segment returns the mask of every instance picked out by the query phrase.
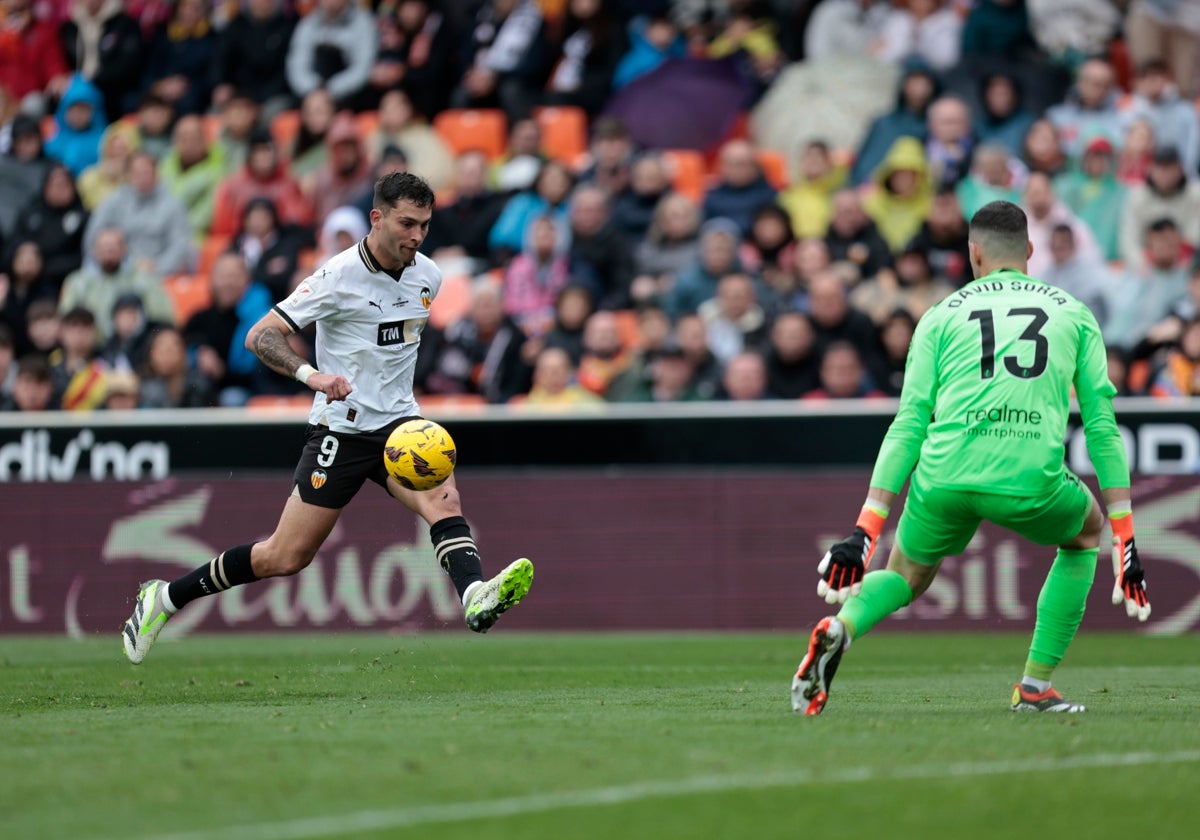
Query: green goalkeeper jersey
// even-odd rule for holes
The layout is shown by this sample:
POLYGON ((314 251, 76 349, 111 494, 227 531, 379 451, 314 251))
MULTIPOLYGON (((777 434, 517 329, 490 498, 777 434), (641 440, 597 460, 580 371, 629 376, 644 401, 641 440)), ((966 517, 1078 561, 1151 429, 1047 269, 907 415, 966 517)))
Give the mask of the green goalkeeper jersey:
POLYGON ((1065 441, 1072 385, 1080 407, 1088 449, 1102 488, 1129 486, 1128 463, 1112 410, 1113 386, 1108 379, 1106 352, 1097 322, 1087 307, 1069 294, 1013 269, 1001 269, 973 282, 930 309, 919 322, 910 346, 898 412, 884 439, 870 484, 898 493, 914 467, 920 484, 1017 496, 1034 496, 1058 485, 1064 468, 1065 441))

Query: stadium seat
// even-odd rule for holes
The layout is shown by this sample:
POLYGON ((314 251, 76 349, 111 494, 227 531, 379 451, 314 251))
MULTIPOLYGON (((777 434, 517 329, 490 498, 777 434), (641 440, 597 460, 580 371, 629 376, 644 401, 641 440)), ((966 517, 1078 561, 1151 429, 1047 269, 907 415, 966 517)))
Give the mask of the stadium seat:
POLYGON ((296 413, 300 411, 307 411, 312 405, 312 393, 301 393, 293 395, 255 395, 249 398, 245 406, 248 410, 256 412, 273 412, 296 413))
POLYGON ((481 408, 487 405, 485 397, 478 394, 428 394, 418 396, 417 400, 423 411, 432 408, 440 409, 445 408, 463 409, 468 408, 481 408))
POLYGON ((503 112, 496 109, 449 109, 441 112, 434 118, 433 127, 456 155, 469 150, 481 150, 491 162, 502 156, 507 146, 507 121, 503 112))
POLYGON ((207 275, 218 257, 228 249, 232 240, 231 236, 223 234, 211 234, 205 241, 200 249, 197 270, 198 274, 207 275))
POLYGON ((704 157, 700 152, 687 149, 666 149, 661 154, 671 174, 673 188, 698 203, 702 201, 706 189, 707 174, 704 157))
POLYGON ((355 115, 354 120, 360 138, 365 145, 378 127, 379 119, 377 111, 365 111, 355 115))
POLYGON ((291 148, 299 131, 300 123, 300 114, 298 110, 289 110, 280 112, 273 117, 270 123, 269 130, 282 157, 286 158, 290 157, 291 148))
POLYGON ((176 274, 163 279, 163 286, 174 307, 176 325, 182 327, 196 313, 209 307, 212 302, 210 281, 207 274, 176 274))
POLYGON ((781 153, 766 149, 758 149, 756 153, 756 158, 767 181, 777 190, 787 189, 789 183, 788 170, 786 157, 781 153))
POLYGON ((554 106, 534 109, 534 118, 540 128, 542 137, 542 151, 551 158, 574 168, 578 162, 588 152, 587 135, 587 114, 582 108, 571 106, 554 106))
POLYGON ((632 309, 618 310, 613 313, 616 318, 622 346, 625 350, 637 350, 641 341, 640 324, 640 318, 638 312, 632 309))
POLYGON ((203 116, 203 121, 206 141, 211 144, 219 138, 221 130, 221 115, 217 114, 208 114, 203 116))
POLYGON ((445 275, 435 303, 431 309, 429 323, 439 330, 445 329, 450 324, 466 315, 470 305, 470 290, 472 279, 466 274, 445 275))

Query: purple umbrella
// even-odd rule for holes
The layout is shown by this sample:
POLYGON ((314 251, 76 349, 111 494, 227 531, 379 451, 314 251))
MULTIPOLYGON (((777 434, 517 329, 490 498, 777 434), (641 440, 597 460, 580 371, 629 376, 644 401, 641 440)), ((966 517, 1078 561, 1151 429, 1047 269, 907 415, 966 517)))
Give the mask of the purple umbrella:
POLYGON ((638 78, 614 94, 604 113, 622 120, 636 143, 645 148, 671 148, 708 150, 726 137, 740 113, 750 102, 754 89, 741 72, 736 57, 716 60, 684 58, 668 60, 652 71, 638 78))

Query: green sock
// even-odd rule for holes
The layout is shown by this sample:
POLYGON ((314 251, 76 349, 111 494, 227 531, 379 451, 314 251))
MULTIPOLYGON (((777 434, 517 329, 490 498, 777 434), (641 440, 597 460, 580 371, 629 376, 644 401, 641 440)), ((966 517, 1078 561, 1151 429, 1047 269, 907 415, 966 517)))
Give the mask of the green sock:
POLYGON ((1026 675, 1048 681, 1072 641, 1084 615, 1086 599, 1094 579, 1099 549, 1066 549, 1060 548, 1038 598, 1036 623, 1025 671, 1026 675))
POLYGON ((905 578, 897 572, 885 569, 869 573, 864 577, 860 593, 847 601, 837 615, 852 640, 861 637, 883 619, 911 602, 913 597, 911 588, 905 578))

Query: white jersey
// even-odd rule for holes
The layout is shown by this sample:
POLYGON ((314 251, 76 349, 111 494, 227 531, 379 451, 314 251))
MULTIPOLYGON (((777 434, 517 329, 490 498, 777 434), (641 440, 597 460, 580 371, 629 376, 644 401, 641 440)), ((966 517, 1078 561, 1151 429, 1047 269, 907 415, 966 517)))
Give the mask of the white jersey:
POLYGON ((329 403, 324 393, 316 392, 308 421, 341 432, 363 432, 376 430, 401 417, 418 415, 420 411, 413 394, 413 377, 421 333, 427 323, 430 305, 440 289, 442 277, 433 260, 420 253, 397 277, 382 269, 363 241, 333 257, 297 286, 290 296, 272 309, 297 332, 315 321, 317 365, 319 372, 344 376, 354 389, 346 400, 329 403))

